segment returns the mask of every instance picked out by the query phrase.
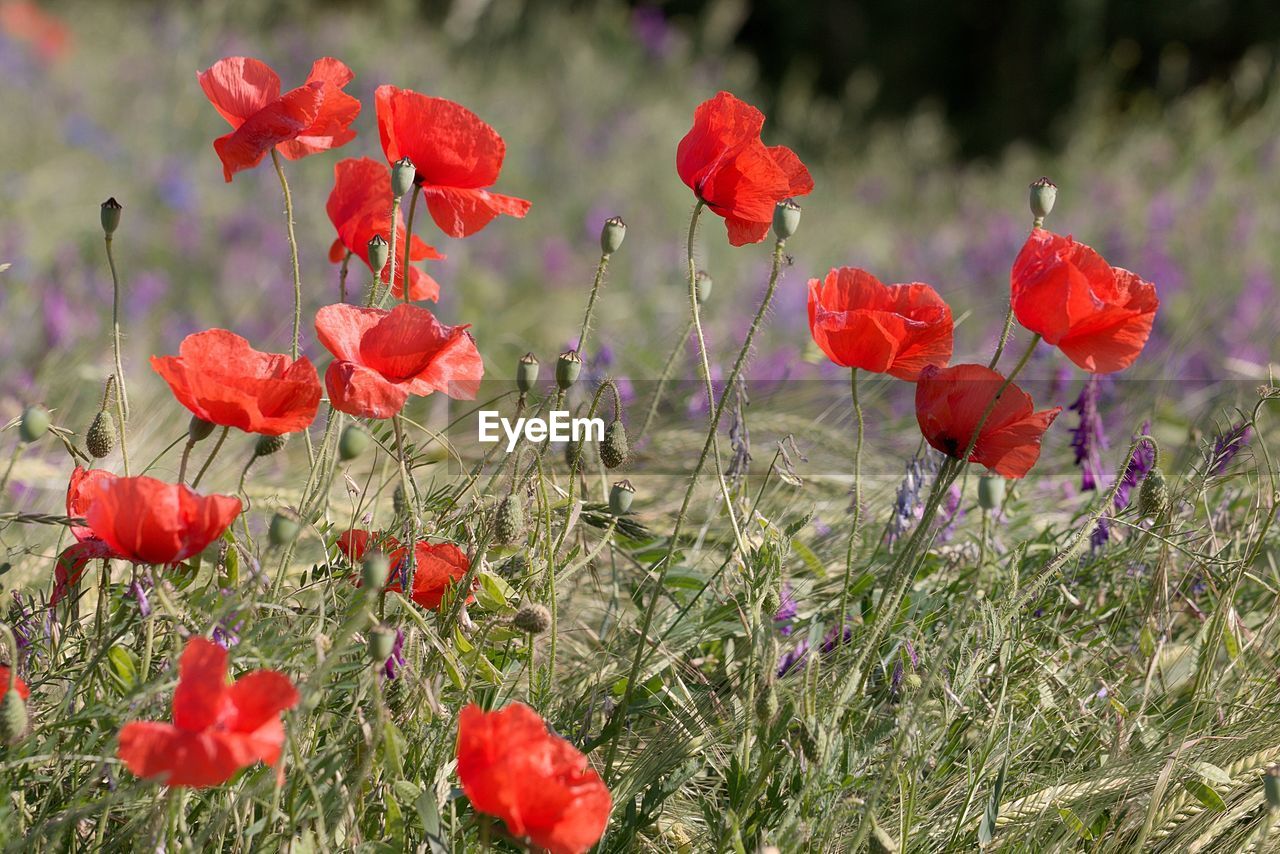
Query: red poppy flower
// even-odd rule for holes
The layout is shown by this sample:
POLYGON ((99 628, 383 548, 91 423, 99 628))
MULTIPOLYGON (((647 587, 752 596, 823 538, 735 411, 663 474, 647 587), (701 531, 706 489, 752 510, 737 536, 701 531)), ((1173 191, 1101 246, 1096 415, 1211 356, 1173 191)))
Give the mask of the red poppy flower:
POLYGON ((100 479, 94 486, 84 515, 94 540, 104 543, 112 556, 136 563, 162 565, 178 563, 203 550, 229 527, 241 510, 239 498, 222 495, 200 496, 184 485, 171 484, 143 476, 100 479))
POLYGON ((945 365, 953 352, 953 327, 950 307, 929 285, 920 283, 884 285, 875 276, 861 269, 842 267, 831 270, 824 280, 810 279, 807 311, 813 339, 833 362, 840 366, 887 374, 909 381, 915 381, 921 369, 928 365, 945 365))
POLYGON ((376 110, 382 146, 388 161, 395 162, 407 156, 416 167, 416 185, 421 188, 431 216, 444 233, 452 237, 465 237, 480 230, 500 214, 523 218, 531 207, 529 201, 485 190, 497 181, 505 155, 505 143, 495 130, 466 108, 447 99, 432 97, 384 84, 375 91, 376 110))
POLYGON ((275 147, 287 159, 295 159, 341 146, 353 139, 357 133, 349 127, 360 111, 359 101, 342 90, 355 76, 343 62, 327 57, 315 61, 305 84, 281 95, 279 77, 269 66, 255 59, 243 57, 227 57, 197 75, 200 85, 215 108, 233 127, 234 131, 215 140, 214 147, 223 164, 225 181, 230 182, 234 173, 257 165, 268 151, 275 147))
MULTIPOLYGON (((369 266, 368 243, 376 234, 390 241, 390 211, 392 196, 390 171, 386 165, 369 158, 348 158, 338 162, 335 167, 335 184, 327 202, 326 210, 339 235, 330 248, 329 259, 338 264, 349 250, 369 266)), ((414 301, 439 299, 439 286, 429 275, 416 267, 410 266, 408 272, 410 283, 410 298, 414 301)), ((403 218, 396 218, 396 233, 396 281, 391 293, 398 298, 403 298, 404 271, 402 261, 405 232, 403 218)), ((413 235, 410 239, 410 260, 443 260, 445 256, 413 235)), ((392 264, 388 263, 382 270, 381 279, 385 285, 390 279, 392 264)))
POLYGON ((400 411, 409 395, 423 396, 439 390, 456 399, 473 399, 483 375, 483 361, 466 326, 445 326, 429 311, 414 305, 400 304, 390 311, 336 303, 319 309, 315 323, 320 342, 335 356, 325 375, 331 404, 340 411, 359 417, 390 418, 400 411))
MULTIPOLYGON (((470 566, 469 559, 461 549, 452 543, 435 544, 420 540, 415 543, 415 564, 411 599, 423 608, 430 610, 438 609, 448 589, 466 576, 470 566)), ((400 578, 408 552, 395 538, 376 534, 364 530, 352 529, 341 534, 336 542, 337 549, 353 563, 360 561, 372 543, 387 551, 392 566, 391 578, 400 578)), ((402 592, 399 581, 387 584, 386 591, 402 592)))
POLYGON ((760 111, 724 91, 696 108, 692 128, 679 144, 676 158, 678 175, 711 210, 725 219, 731 245, 738 246, 762 241, 768 233, 777 203, 787 198, 809 194, 815 186, 809 172, 795 153, 785 146, 766 147, 760 137, 765 117, 760 111))
MULTIPOLYGON (((83 518, 87 511, 100 486, 116 480, 117 476, 103 469, 85 469, 77 465, 73 471, 69 480, 66 498, 66 516, 73 518, 83 518)), ((77 540, 82 542, 95 537, 92 529, 86 526, 71 526, 70 531, 77 540)))
POLYGON ((1149 336, 1159 302, 1154 286, 1126 269, 1110 267, 1091 247, 1043 229, 1034 229, 1014 263, 1011 274, 1012 304, 1016 317, 1024 327, 1041 335, 1049 343, 1057 346, 1077 366, 1094 373, 1112 373, 1129 367, 1141 352, 1149 336))
MULTIPOLYGON (((11 677, 10 667, 4 665, 0 665, 0 698, 2 698, 4 693, 8 691, 11 677)), ((21 678, 16 679, 15 688, 19 696, 24 700, 29 699, 29 688, 21 678)))
MULTIPOLYGON (((969 444, 985 410, 1006 379, 998 372, 976 364, 962 364, 947 368, 926 366, 920 373, 916 389, 916 409, 919 426, 925 438, 932 447, 954 458, 959 458, 969 444)), ((1036 412, 1030 396, 1011 382, 983 424, 969 461, 980 463, 1004 478, 1024 477, 1039 458, 1041 437, 1061 411, 1061 407, 1036 412)))
POLYGON ((0 31, 13 40, 28 43, 46 63, 56 61, 68 53, 72 45, 72 38, 70 30, 63 20, 42 9, 35 3, 28 0, 10 0, 0 3, 0 31))
POLYGON ((209 787, 224 784, 241 769, 260 761, 274 766, 281 754, 285 736, 281 713, 298 705, 299 693, 286 675, 270 670, 253 671, 228 684, 227 651, 201 636, 188 641, 179 664, 179 678, 173 701, 173 724, 136 720, 125 725, 120 732, 118 756, 134 775, 170 786, 209 787))
MULTIPOLYGON (((72 525, 69 530, 77 542, 62 551, 55 562, 54 585, 49 604, 56 605, 68 594, 71 587, 78 583, 89 563, 96 559, 117 557, 111 548, 95 534, 92 528, 85 525, 72 525)), ((69 480, 66 498, 66 516, 73 518, 83 518, 101 486, 117 479, 116 475, 102 469, 85 469, 77 465, 69 480)))
POLYGON ((458 724, 457 771, 464 792, 476 810, 502 819, 509 832, 555 854, 581 854, 595 844, 604 832, 612 804, 608 789, 583 754, 565 740, 550 733, 540 715, 517 701, 496 712, 485 712, 472 703, 461 711, 458 724))
POLYGON ((314 420, 322 393, 316 369, 305 356, 294 360, 284 354, 269 354, 254 350, 244 338, 226 330, 214 329, 187 336, 180 345, 178 356, 151 357, 151 366, 169 385, 178 401, 199 418, 218 425, 238 428, 246 432, 275 436, 306 429, 314 420))

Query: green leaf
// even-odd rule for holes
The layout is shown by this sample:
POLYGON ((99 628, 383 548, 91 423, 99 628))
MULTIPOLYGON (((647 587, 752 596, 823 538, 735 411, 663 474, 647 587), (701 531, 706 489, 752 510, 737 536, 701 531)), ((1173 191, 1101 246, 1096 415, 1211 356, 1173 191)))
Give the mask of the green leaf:
POLYGON ((1006 752, 992 790, 978 833, 979 841, 982 846, 988 846, 994 838, 1002 795, 1009 763, 1009 754, 1006 752))
POLYGON ((1093 831, 1087 827, 1077 814, 1068 807, 1059 807, 1058 810, 1060 816, 1066 825, 1081 838, 1087 841, 1093 841, 1095 838, 1093 831))
POLYGON ((1182 780, 1183 787, 1202 804, 1210 810, 1217 812, 1226 811, 1225 803, 1219 794, 1210 786, 1199 778, 1190 777, 1182 780))
POLYGON ((121 694, 125 694, 131 691, 139 685, 138 672, 139 663, 137 657, 128 649, 118 644, 111 647, 107 654, 108 672, 114 685, 121 694))
POLYGON ((494 574, 480 571, 477 575, 480 584, 476 592, 477 602, 486 610, 496 612, 502 611, 507 609, 511 600, 516 596, 515 592, 505 580, 494 574))

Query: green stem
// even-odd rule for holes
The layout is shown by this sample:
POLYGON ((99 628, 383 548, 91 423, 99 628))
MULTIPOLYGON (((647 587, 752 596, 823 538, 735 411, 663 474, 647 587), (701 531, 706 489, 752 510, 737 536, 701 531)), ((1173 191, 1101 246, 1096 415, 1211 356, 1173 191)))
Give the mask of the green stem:
POLYGON ((126 423, 129 413, 125 376, 122 365, 121 342, 121 332, 119 316, 120 302, 120 282, 114 258, 112 236, 108 234, 104 236, 106 253, 113 283, 113 307, 112 314, 114 367, 116 381, 118 388, 116 395, 116 415, 119 422, 120 444, 124 474, 129 477, 130 471, 127 448, 127 430, 126 423))
POLYGON ((344 257, 340 269, 340 303, 346 303, 347 297, 347 280, 349 269, 349 263, 352 257, 353 253, 348 251, 344 257))
MULTIPOLYGON (((412 231, 418 199, 421 194, 415 186, 406 220, 406 231, 405 244, 403 248, 403 262, 401 266, 401 275, 403 279, 402 290, 403 303, 407 304, 411 303, 410 288, 409 264, 411 259, 412 231)), ((390 286, 393 291, 395 280, 393 267, 393 274, 390 280, 390 286)))
POLYGON ((396 442, 397 459, 405 503, 410 508, 405 523, 406 566, 402 573, 402 588, 408 597, 412 598, 412 585, 416 567, 416 522, 414 511, 416 504, 410 479, 406 455, 406 446, 400 416, 398 412, 392 419, 396 442))
POLYGON ((600 258, 595 270, 594 279, 577 343, 575 348, 580 356, 584 356, 586 340, 589 330, 595 304, 611 257, 609 253, 603 253, 600 258))
MULTIPOLYGON (((294 311, 292 332, 291 357, 296 360, 300 352, 301 307, 302 299, 299 253, 295 232, 293 203, 288 183, 277 151, 274 146, 271 150, 272 161, 281 186, 284 199, 288 241, 290 249, 294 296, 294 311)), ((309 432, 304 429, 303 434, 309 461, 314 463, 314 453, 309 432)))
POLYGON ((649 408, 636 436, 637 440, 646 435, 651 422, 659 405, 666 385, 669 381, 678 358, 685 346, 693 327, 693 320, 690 318, 681 334, 676 341, 668 356, 650 402, 649 408))
POLYGON ((191 453, 197 442, 195 438, 189 436, 183 450, 180 463, 178 482, 180 484, 184 483, 191 453))
POLYGON ((846 621, 849 593, 861 519, 861 456, 864 433, 864 422, 862 410, 858 395, 858 386, 857 367, 851 369, 850 381, 851 399, 856 425, 855 444, 853 462, 853 518, 848 541, 845 572, 842 589, 837 632, 842 632, 846 621))
POLYGON ((230 428, 224 426, 217 441, 201 469, 197 474, 191 485, 193 490, 197 487, 226 440, 230 428))
POLYGON ((987 368, 994 370, 1000 359, 1010 337, 1014 316, 1012 304, 1011 302, 1006 313, 1002 331, 998 341, 997 347, 987 368))

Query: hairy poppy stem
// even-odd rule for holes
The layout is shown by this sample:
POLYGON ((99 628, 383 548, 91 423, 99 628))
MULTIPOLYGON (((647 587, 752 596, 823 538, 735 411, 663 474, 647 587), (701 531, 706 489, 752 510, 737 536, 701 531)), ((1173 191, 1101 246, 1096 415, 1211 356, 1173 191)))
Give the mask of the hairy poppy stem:
POLYGON ((344 257, 339 271, 340 297, 340 302, 345 303, 347 300, 347 280, 349 269, 349 263, 352 257, 353 253, 348 250, 344 257))
MULTIPOLYGON (((295 232, 293 203, 288 183, 276 148, 272 146, 271 153, 272 161, 281 186, 284 199, 288 242, 290 247, 294 297, 294 310, 291 351, 291 357, 296 360, 300 352, 301 307, 302 298, 299 253, 295 232)), ((314 463, 314 453, 309 433, 304 429, 303 434, 309 460, 314 463)))
POLYGON ((4 493, 16 464, 26 444, 20 441, 15 446, 11 454, 3 475, 0 479, 0 496, 4 493))
POLYGON ((120 282, 113 252, 113 238, 111 234, 104 234, 104 240, 106 253, 113 284, 113 307, 112 314, 114 367, 116 381, 118 388, 115 397, 117 419, 119 423, 119 437, 123 468, 126 477, 131 475, 127 449, 127 432, 126 423, 129 411, 121 351, 121 329, 119 317, 120 301, 120 282))
MULTIPOLYGON (((414 188, 406 220, 406 231, 405 244, 403 248, 403 261, 401 267, 401 275, 403 279, 402 294, 403 302, 408 305, 411 301, 410 277, 408 271, 411 258, 412 232, 417 204, 420 193, 417 187, 414 188)), ((393 293, 395 281, 393 268, 389 286, 393 293)), ((395 221, 393 216, 393 229, 395 221)), ((394 255, 394 247, 391 254, 394 255)))
MULTIPOLYGON (((398 230, 397 223, 399 218, 402 202, 401 196, 394 196, 392 202, 388 255, 388 292, 393 291, 396 273, 397 241, 398 230)), ((380 294, 381 282, 381 275, 375 271, 369 301, 369 307, 380 305, 385 296, 380 294)), ((413 192, 416 198, 418 189, 415 185, 413 192)), ((408 242, 408 237, 406 233, 406 242, 408 242)))
POLYGON ((685 346, 693 327, 693 320, 690 318, 681 334, 677 339, 667 359, 654 391, 647 413, 637 433, 637 440, 645 435, 659 405, 666 385, 669 381, 678 358, 685 346))
POLYGON ((988 365, 988 368, 994 370, 1000 359, 1010 337, 1011 332, 1014 319, 1014 313, 1011 301, 1005 317, 1003 328, 995 351, 991 360, 988 365))
POLYGON ((855 418, 856 428, 853 464, 853 518, 848 541, 845 572, 842 589, 837 632, 843 632, 847 617, 849 591, 860 528, 862 495, 861 486, 861 456, 864 434, 864 418, 858 394, 858 384, 857 367, 850 370, 850 386, 852 407, 855 418))
POLYGON ((215 445, 211 451, 209 456, 191 484, 193 490, 197 487, 219 451, 222 447, 227 437, 230 428, 224 426, 215 445))
POLYGON ((594 279, 577 343, 575 348, 580 356, 585 353, 585 343, 589 330, 595 304, 605 276, 611 255, 603 252, 595 269, 594 279))
POLYGON ((198 441, 193 437, 188 437, 182 453, 177 483, 181 484, 184 483, 191 453, 198 441))
POLYGON ((415 512, 417 504, 412 492, 413 488, 410 478, 407 460, 406 447, 400 413, 392 417, 401 484, 406 504, 409 508, 405 522, 405 546, 406 550, 405 565, 401 572, 402 578, 402 588, 411 599, 413 592, 413 580, 416 569, 416 539, 417 533, 415 512))

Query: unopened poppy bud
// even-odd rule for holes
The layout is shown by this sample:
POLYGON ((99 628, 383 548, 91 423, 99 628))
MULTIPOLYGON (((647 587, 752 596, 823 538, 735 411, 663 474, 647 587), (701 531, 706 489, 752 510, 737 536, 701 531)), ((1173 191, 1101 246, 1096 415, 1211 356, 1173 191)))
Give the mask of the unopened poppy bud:
POLYGON ((980 507, 986 510, 994 510, 1000 508, 1004 502, 1006 490, 1006 482, 1004 478, 996 476, 984 475, 978 480, 978 498, 980 507))
POLYGON ((367 246, 369 264, 375 275, 380 275, 388 263, 389 257, 389 243, 378 233, 368 241, 367 246))
POLYGON ((27 731, 29 720, 25 703, 18 691, 14 688, 10 687, 5 690, 3 698, 0 702, 0 742, 7 744, 14 744, 21 740, 27 731))
POLYGON ((532 390, 536 384, 539 372, 539 362, 534 354, 530 352, 520 358, 517 368, 516 377, 517 388, 521 394, 525 394, 532 390))
POLYGON ((105 410, 100 410, 96 415, 86 433, 85 440, 86 447, 92 456, 99 459, 109 455, 114 448, 117 438, 117 433, 114 421, 105 410))
POLYGON ((386 585, 390 574, 390 560, 386 554, 375 550, 367 553, 364 557, 361 564, 361 575, 363 587, 371 593, 381 592, 386 585))
POLYGON ((801 217, 801 208, 793 201, 789 199, 776 203, 773 219, 773 228, 776 238, 782 242, 788 239, 797 231, 801 217))
POLYGON ((556 368, 556 380, 558 387, 562 390, 566 390, 575 383, 580 375, 582 367, 582 362, 577 350, 569 350, 559 356, 556 368))
POLYGON ((601 246, 603 255, 611 255, 619 249, 625 239, 627 226, 621 217, 615 216, 606 220, 601 233, 601 246))
POLYGON ((1029 186, 1029 203, 1036 227, 1042 226, 1044 218, 1052 211, 1056 199, 1057 187, 1048 177, 1041 177, 1029 186))
POLYGON ((120 223, 123 206, 112 196, 101 204, 101 224, 105 235, 110 236, 114 234, 120 223))
POLYGON ((535 603, 526 603, 519 608, 513 619, 513 625, 519 630, 532 634, 541 634, 549 629, 551 622, 551 613, 545 606, 535 603))
POLYGON ((1273 764, 1266 768, 1263 779, 1264 793, 1268 808, 1273 813, 1280 811, 1280 764, 1273 764))
POLYGON ((277 547, 283 547, 294 541, 300 532, 300 521, 295 515, 284 511, 277 511, 273 516, 269 525, 268 536, 271 545, 277 547))
POLYGON ((610 492, 609 501, 610 512, 616 516, 624 515, 630 511, 636 490, 629 480, 621 480, 613 484, 610 492))
POLYGON ((367 640, 367 650, 371 662, 376 665, 381 665, 391 656, 394 649, 396 637, 396 630, 384 625, 380 625, 370 630, 367 640))
POLYGON ((696 298, 700 304, 705 304, 709 299, 713 289, 714 281, 710 275, 704 271, 698 271, 695 277, 695 286, 696 298))
POLYGON ((352 460, 362 455, 371 442, 371 436, 365 428, 357 424, 349 424, 344 429, 339 440, 339 457, 344 462, 352 460))
POLYGON ((508 494, 499 504, 495 512, 494 525, 494 535, 497 542, 504 544, 513 543, 524 538, 526 531, 523 504, 514 494, 508 494))
POLYGON ((411 159, 404 157, 394 163, 392 167, 392 189, 395 197, 399 198, 406 194, 413 187, 416 177, 416 167, 411 159))
POLYGON ((283 448, 288 440, 286 435, 271 436, 269 435, 260 435, 256 441, 254 453, 255 457, 261 457, 268 456, 277 452, 283 448))
POLYGON ((1141 516, 1145 518, 1153 518, 1159 516, 1167 507, 1169 500, 1169 492, 1162 470, 1158 467, 1153 467, 1144 479, 1141 486, 1139 494, 1138 509, 1141 516))
POLYGON ((620 419, 615 419, 606 430, 603 442, 600 447, 600 458, 606 468, 613 469, 625 464, 629 457, 629 443, 624 424, 620 419))
POLYGON ((209 437, 214 430, 216 425, 197 416, 193 415, 190 420, 188 426, 188 431, 189 439, 194 442, 199 442, 209 437))
POLYGON ((23 412, 19 424, 19 434, 22 441, 29 443, 37 441, 48 431, 51 422, 49 412, 42 406, 34 405, 27 407, 23 412))

